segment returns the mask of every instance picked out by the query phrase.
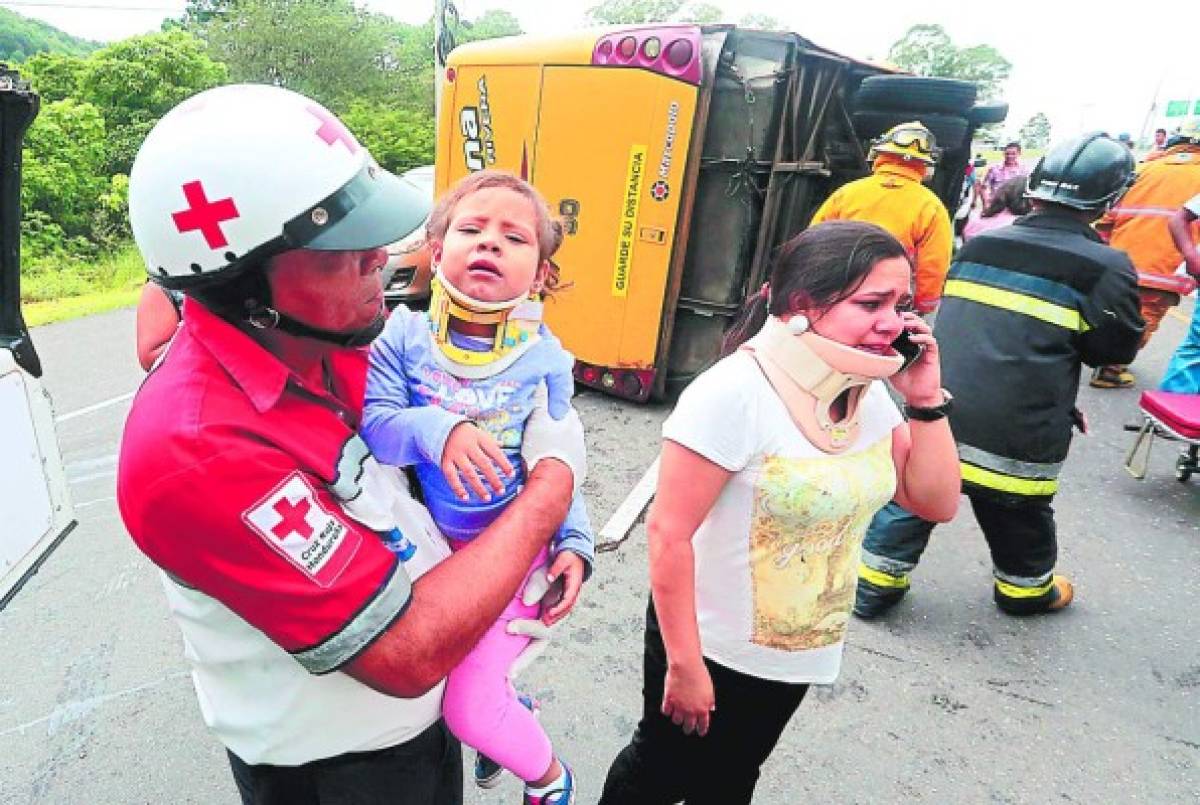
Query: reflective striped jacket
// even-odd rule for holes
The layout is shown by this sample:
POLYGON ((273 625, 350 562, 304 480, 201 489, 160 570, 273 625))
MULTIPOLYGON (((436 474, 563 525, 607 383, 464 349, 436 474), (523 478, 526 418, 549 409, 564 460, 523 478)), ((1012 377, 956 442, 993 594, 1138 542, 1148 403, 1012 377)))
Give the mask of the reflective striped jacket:
POLYGON ((1017 496, 1047 496, 1056 493, 1059 470, 1068 453, 1081 365, 1123 364, 1135 357, 1142 328, 1134 269, 1126 254, 1104 245, 1089 225, 1050 209, 1019 218, 1013 225, 981 234, 964 245, 950 268, 935 329, 940 347, 944 385, 956 399, 949 418, 959 449, 964 485, 1017 496))
MULTIPOLYGON (((1138 272, 1148 275, 1174 275, 1184 258, 1175 246, 1167 225, 1168 220, 1190 198, 1200 192, 1200 146, 1185 145, 1173 148, 1158 160, 1143 167, 1133 185, 1116 206, 1105 215, 1098 226, 1111 228, 1110 245, 1128 253, 1138 272)), ((1200 232, 1193 228, 1194 238, 1200 232)))
POLYGON ((913 261, 915 281, 914 305, 922 314, 936 310, 950 260, 953 237, 949 214, 939 198, 921 182, 925 166, 910 164, 896 155, 882 154, 875 161, 872 175, 842 186, 825 201, 813 216, 811 226, 827 220, 856 220, 874 223, 884 228, 900 241, 913 261))

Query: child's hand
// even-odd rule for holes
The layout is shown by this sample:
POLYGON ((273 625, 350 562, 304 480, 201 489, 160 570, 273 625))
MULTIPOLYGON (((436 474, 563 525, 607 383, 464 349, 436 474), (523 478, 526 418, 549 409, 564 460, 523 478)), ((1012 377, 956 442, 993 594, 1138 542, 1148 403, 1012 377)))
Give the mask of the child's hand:
POLYGON ((542 620, 547 626, 552 626, 566 616, 572 609, 577 601, 583 582, 585 568, 584 561, 578 554, 565 549, 555 557, 547 575, 552 589, 557 585, 561 585, 562 593, 558 600, 543 611, 542 620))
POLYGON ((497 472, 497 466, 510 478, 513 474, 513 468, 496 441, 488 434, 469 422, 461 422, 452 429, 443 449, 441 469, 450 487, 461 500, 468 500, 468 495, 463 483, 464 478, 478 497, 490 501, 491 496, 480 477, 481 472, 494 492, 500 495, 504 490, 504 484, 497 472))

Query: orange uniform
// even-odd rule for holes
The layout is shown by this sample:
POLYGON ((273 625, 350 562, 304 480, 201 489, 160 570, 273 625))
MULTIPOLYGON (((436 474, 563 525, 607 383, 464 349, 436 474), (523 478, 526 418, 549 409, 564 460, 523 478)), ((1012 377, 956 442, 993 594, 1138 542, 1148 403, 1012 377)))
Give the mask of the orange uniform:
POLYGON ((922 184, 925 166, 884 152, 875 159, 873 175, 844 185, 832 194, 817 211, 812 220, 813 225, 828 220, 856 220, 874 223, 887 230, 903 244, 914 264, 915 276, 915 307, 921 313, 936 310, 949 266, 952 248, 952 231, 948 212, 938 197, 922 184))
POLYGON ((1154 282, 1153 276, 1169 276, 1174 274, 1184 258, 1173 243, 1166 222, 1191 198, 1200 192, 1200 145, 1180 145, 1168 150, 1164 155, 1142 167, 1134 184, 1118 203, 1101 220, 1099 228, 1111 227, 1110 245, 1127 252, 1139 274, 1139 286, 1154 282))
MULTIPOLYGON (((1167 150, 1159 159, 1142 165, 1133 186, 1099 222, 1097 228, 1110 230, 1109 244, 1128 253, 1138 274, 1141 313, 1146 324, 1141 346, 1149 342, 1169 309, 1179 303, 1181 292, 1187 293, 1191 286, 1187 279, 1175 275, 1184 258, 1175 246, 1167 226, 1168 220, 1191 198, 1200 192, 1200 145, 1182 144, 1167 150)), ((1194 240, 1200 232, 1193 226, 1194 240)))

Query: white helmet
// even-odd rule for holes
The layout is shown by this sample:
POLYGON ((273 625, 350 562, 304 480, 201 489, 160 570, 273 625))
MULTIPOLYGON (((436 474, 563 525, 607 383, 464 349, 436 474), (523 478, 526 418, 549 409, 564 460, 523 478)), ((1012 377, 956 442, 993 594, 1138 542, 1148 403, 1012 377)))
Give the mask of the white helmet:
POLYGON ((131 228, 150 275, 166 287, 198 290, 218 286, 249 269, 256 271, 265 259, 289 249, 302 248, 328 251, 370 249, 396 241, 421 225, 430 208, 429 193, 380 169, 339 119, 317 102, 283 88, 246 84, 213 88, 184 101, 159 121, 140 148, 130 173, 129 198, 131 228))

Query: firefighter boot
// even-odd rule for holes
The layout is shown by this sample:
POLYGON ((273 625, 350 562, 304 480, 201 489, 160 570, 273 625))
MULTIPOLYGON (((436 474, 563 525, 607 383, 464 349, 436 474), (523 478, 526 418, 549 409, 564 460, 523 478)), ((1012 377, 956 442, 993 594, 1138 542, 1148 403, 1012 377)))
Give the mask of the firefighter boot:
POLYGON ((1132 386, 1135 381, 1135 377, 1126 367, 1118 366, 1101 366, 1094 369, 1089 385, 1096 388, 1126 388, 1132 386))
POLYGON ((1074 589, 1070 579, 1056 574, 1044 590, 1039 590, 1033 595, 1029 595, 1034 590, 1021 590, 998 580, 994 586, 994 600, 998 607, 1008 615, 1032 615, 1061 610, 1070 605, 1074 597, 1074 589))
MULTIPOLYGON (((867 578, 860 567, 860 575, 857 585, 853 614, 861 619, 868 620, 882 616, 900 602, 909 589, 909 581, 907 576, 899 578, 890 576, 883 580, 884 584, 877 583, 881 578, 873 582, 867 578)), ((880 571, 873 571, 873 575, 884 576, 880 571)))

